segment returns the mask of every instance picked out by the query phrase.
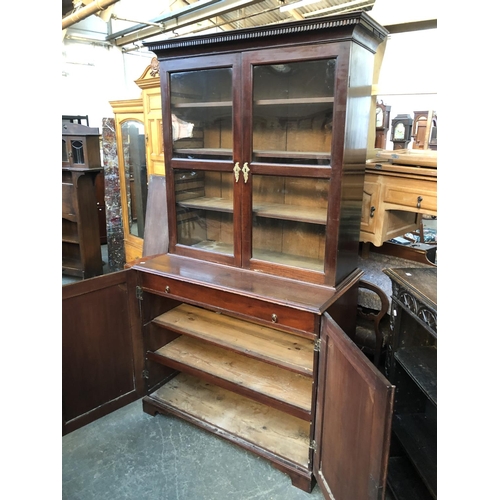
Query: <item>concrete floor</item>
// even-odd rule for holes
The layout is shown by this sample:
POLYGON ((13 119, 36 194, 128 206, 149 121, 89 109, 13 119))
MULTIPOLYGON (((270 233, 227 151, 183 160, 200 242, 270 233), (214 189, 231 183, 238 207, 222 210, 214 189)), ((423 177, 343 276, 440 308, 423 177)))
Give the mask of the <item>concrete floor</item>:
POLYGON ((310 494, 292 486, 289 476, 276 469, 267 461, 223 439, 173 416, 158 415, 153 417, 143 412, 141 401, 137 401, 63 437, 62 442, 62 499, 67 500, 290 500, 322 500, 323 496, 317 484, 310 494))

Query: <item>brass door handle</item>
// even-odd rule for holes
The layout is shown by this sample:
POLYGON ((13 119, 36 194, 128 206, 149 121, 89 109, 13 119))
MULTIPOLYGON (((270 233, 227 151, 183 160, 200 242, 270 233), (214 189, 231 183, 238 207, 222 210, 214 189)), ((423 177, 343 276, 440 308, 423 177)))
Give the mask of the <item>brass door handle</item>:
POLYGON ((239 179, 239 175, 241 170, 239 166, 239 162, 236 162, 234 167, 233 170, 235 177, 235 182, 238 183, 239 179))
POLYGON ((249 175, 248 175, 250 171, 249 167, 247 162, 245 162, 242 171, 243 171, 244 181, 246 183, 247 183, 249 175))

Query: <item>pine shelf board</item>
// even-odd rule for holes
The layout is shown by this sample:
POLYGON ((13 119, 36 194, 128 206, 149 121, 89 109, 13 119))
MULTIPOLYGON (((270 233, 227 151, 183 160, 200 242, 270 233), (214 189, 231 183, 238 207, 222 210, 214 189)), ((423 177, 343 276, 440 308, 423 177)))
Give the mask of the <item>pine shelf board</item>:
POLYGON ((203 427, 209 426, 220 431, 233 441, 245 441, 249 444, 280 456, 306 469, 308 468, 310 436, 310 423, 242 396, 200 380, 195 377, 182 373, 150 395, 150 399, 157 402, 164 408, 177 415, 188 419, 203 427))
POLYGON ((187 304, 183 304, 155 318, 154 323, 175 332, 195 337, 256 359, 270 363, 307 376, 313 376, 313 361, 314 353, 312 340, 300 337, 271 328, 252 323, 187 304))
POLYGON ((201 375, 206 374, 228 383, 236 391, 240 388, 248 394, 262 395, 269 399, 296 409, 306 414, 310 414, 312 398, 312 378, 248 357, 189 336, 181 336, 156 351, 154 355, 163 357, 167 366, 169 360, 176 362, 175 367, 187 367, 201 375))

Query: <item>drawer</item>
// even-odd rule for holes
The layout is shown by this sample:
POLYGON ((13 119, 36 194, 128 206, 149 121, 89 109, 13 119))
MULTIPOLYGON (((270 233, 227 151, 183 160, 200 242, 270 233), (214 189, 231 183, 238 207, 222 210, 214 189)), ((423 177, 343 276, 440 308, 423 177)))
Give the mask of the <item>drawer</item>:
POLYGON ((169 277, 145 273, 141 273, 143 291, 155 293, 187 303, 229 313, 233 316, 264 325, 269 326, 300 335, 306 338, 315 338, 319 331, 320 316, 312 312, 297 309, 284 305, 274 303, 254 297, 242 295, 236 292, 217 289, 201 284, 195 284, 169 277))
POLYGON ((432 212, 437 212, 437 195, 435 191, 422 190, 395 186, 387 186, 384 198, 385 203, 397 205, 410 209, 413 211, 420 211, 424 213, 427 211, 432 212))

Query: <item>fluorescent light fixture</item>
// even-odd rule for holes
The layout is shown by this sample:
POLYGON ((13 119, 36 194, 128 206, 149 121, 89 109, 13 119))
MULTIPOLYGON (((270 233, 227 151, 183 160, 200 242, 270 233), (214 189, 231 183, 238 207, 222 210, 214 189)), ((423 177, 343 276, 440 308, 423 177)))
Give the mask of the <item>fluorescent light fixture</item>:
POLYGON ((300 0, 300 1, 285 5, 280 7, 280 12, 284 12, 288 11, 305 6, 322 1, 320 0, 300 0))

